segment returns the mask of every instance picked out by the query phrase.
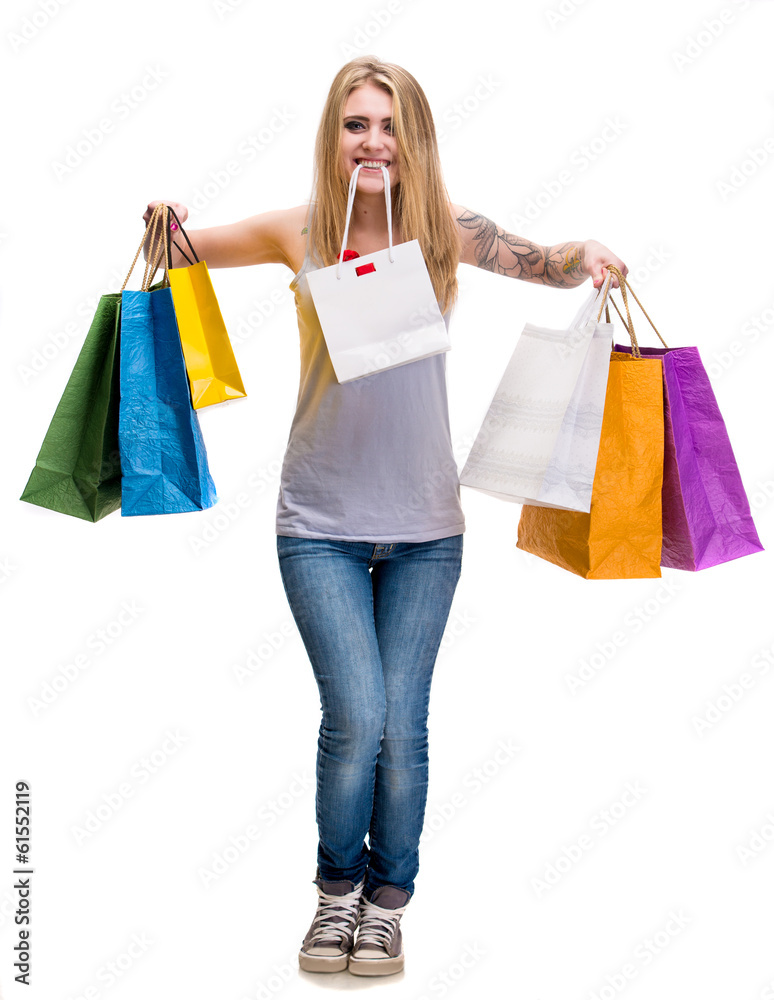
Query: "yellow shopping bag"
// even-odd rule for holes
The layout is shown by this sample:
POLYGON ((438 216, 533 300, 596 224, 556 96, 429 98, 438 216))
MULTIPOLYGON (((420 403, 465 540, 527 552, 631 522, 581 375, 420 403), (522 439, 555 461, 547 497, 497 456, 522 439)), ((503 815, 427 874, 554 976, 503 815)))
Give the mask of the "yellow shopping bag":
POLYGON ((246 393, 205 262, 200 260, 173 210, 168 209, 176 221, 196 261, 192 262, 182 248, 177 247, 191 266, 167 269, 191 392, 192 404, 195 409, 236 398, 245 397, 246 393))

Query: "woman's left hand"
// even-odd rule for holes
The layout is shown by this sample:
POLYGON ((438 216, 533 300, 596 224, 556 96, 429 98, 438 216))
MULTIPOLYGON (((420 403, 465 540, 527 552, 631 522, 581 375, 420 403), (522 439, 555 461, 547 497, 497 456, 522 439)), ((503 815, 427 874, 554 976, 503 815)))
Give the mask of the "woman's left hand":
MULTIPOLYGON (((618 268, 625 277, 628 273, 628 269, 623 261, 602 244, 594 240, 586 240, 583 245, 583 267, 586 274, 591 275, 594 287, 600 287, 608 276, 607 265, 611 264, 618 268)), ((612 287, 619 288, 619 282, 614 274, 612 280, 612 287)))

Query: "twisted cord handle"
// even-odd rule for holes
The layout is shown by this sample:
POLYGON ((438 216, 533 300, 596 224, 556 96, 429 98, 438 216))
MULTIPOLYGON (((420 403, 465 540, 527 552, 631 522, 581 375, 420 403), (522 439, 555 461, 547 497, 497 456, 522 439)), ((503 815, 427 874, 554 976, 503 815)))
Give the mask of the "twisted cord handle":
POLYGON ((633 356, 642 357, 638 346, 629 307, 627 292, 630 292, 656 333, 664 348, 669 349, 667 344, 631 287, 628 280, 615 265, 608 265, 608 270, 614 273, 619 280, 619 284, 627 315, 628 323, 624 321, 614 299, 613 303, 626 328, 632 342, 633 356))

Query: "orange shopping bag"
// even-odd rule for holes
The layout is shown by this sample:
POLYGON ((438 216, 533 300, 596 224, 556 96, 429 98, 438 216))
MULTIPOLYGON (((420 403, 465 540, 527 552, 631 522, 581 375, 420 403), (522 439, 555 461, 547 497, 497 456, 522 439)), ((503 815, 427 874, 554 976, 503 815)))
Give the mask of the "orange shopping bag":
MULTIPOLYGON (((641 357, 630 322, 632 354, 612 351, 597 464, 594 477, 590 512, 586 513, 524 505, 519 523, 517 546, 587 579, 649 578, 661 576, 663 447, 664 437, 662 360, 641 357)), ((625 288, 621 281, 621 292, 628 311, 625 288)))

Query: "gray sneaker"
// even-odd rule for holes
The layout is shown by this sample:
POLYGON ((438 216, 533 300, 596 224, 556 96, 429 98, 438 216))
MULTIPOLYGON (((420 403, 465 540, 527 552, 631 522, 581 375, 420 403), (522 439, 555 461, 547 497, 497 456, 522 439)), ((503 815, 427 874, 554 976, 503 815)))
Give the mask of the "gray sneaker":
POLYGON ((348 968, 351 974, 366 976, 390 975, 404 969, 404 956, 402 946, 402 938, 399 922, 410 899, 410 894, 405 890, 392 886, 386 885, 376 888, 369 902, 362 896, 360 904, 360 919, 356 942, 350 954, 348 968))
POLYGON ((311 926, 303 941, 299 955, 299 967, 308 972, 338 972, 346 969, 359 916, 359 906, 364 883, 355 884, 349 880, 326 882, 319 877, 314 880, 318 894, 318 905, 316 914, 311 926))

